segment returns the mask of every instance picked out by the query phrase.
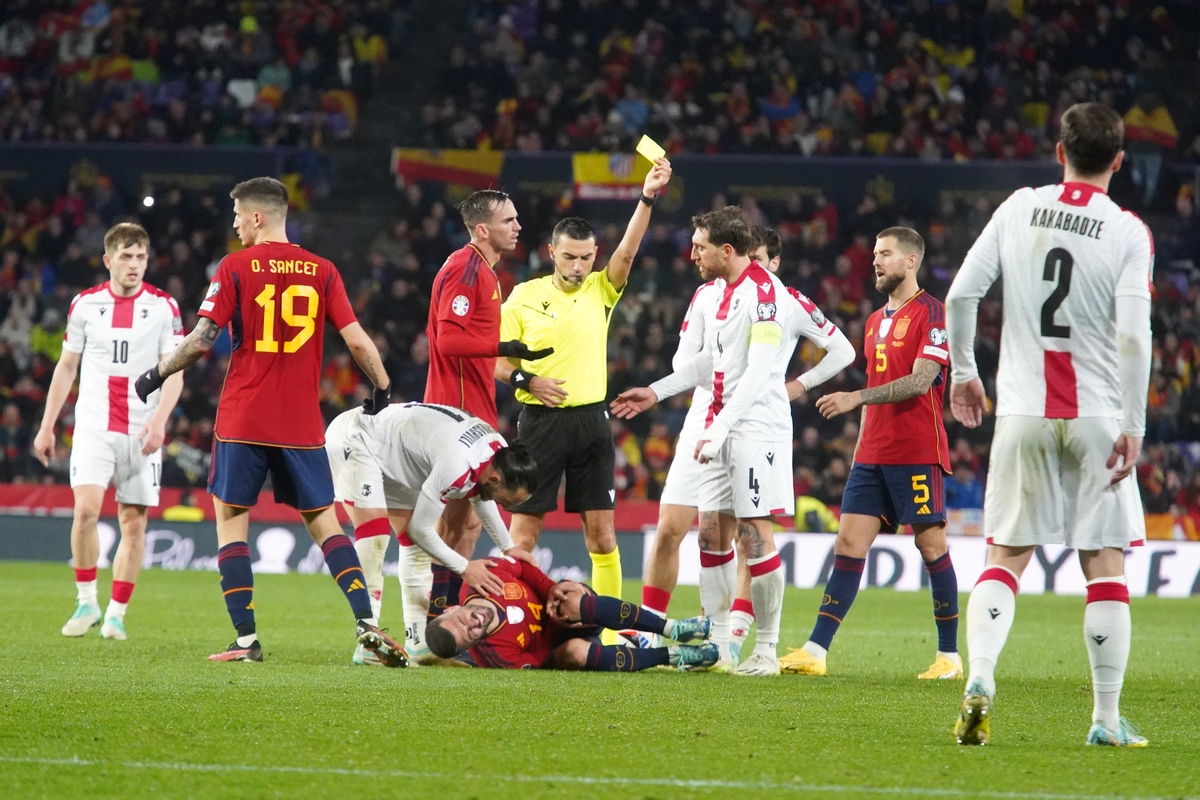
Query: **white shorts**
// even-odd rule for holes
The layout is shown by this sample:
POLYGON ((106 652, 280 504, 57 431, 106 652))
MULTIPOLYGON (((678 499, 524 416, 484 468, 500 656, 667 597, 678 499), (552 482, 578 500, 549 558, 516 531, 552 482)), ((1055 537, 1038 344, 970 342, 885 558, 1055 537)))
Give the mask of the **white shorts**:
POLYGON ((136 436, 117 432, 87 430, 76 428, 70 456, 70 483, 73 488, 85 485, 96 485, 106 488, 111 483, 116 489, 116 499, 118 503, 151 507, 159 505, 161 466, 161 448, 147 457, 140 453, 142 443, 136 436))
POLYGON ((412 510, 421 491, 409 489, 385 477, 380 466, 363 440, 361 430, 351 418, 338 416, 326 432, 326 449, 333 480, 335 500, 358 508, 377 510, 412 510))
POLYGON ((793 516, 795 503, 792 480, 792 445, 790 441, 777 443, 728 439, 715 459, 702 467, 698 506, 700 511, 720 511, 734 516, 740 520, 780 515, 793 516))
POLYGON ((690 431, 685 425, 676 444, 675 454, 669 467, 659 501, 659 505, 675 505, 694 508, 699 506, 699 495, 703 466, 694 457, 695 448, 699 437, 698 432, 690 431))
POLYGON ((1046 544, 1064 544, 1078 550, 1095 550, 1108 547, 1123 548, 1145 539, 1145 520, 1135 477, 1131 475, 1115 487, 1108 486, 1111 473, 1105 463, 1121 430, 1119 421, 1107 418, 1045 419, 1039 417, 1010 415, 998 419, 993 439, 984 502, 984 531, 989 543, 1018 547, 1046 544))

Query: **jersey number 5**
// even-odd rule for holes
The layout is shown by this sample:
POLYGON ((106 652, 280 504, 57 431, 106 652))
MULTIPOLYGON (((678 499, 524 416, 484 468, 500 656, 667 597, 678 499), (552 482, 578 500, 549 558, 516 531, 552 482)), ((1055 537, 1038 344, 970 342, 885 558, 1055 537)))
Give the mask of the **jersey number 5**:
MULTIPOLYGON (((315 319, 318 312, 319 298, 316 288, 301 284, 288 285, 281 295, 281 318, 283 323, 299 330, 283 347, 284 353, 294 353, 312 337, 315 331, 315 319), (306 298, 306 314, 296 314, 294 309, 296 297, 306 298)), ((279 343, 275 336, 276 301, 275 297, 276 289, 275 285, 266 285, 255 298, 255 303, 264 309, 262 336, 255 343, 255 352, 264 352, 275 353, 279 352, 279 343)))
POLYGON ((1070 338, 1070 327, 1066 325, 1059 325, 1054 322, 1054 315, 1069 293, 1073 266, 1073 258, 1069 252, 1062 248, 1053 248, 1047 254, 1044 266, 1043 281, 1052 281, 1057 278, 1057 284, 1043 305, 1041 311, 1041 337, 1070 338))
POLYGON ((887 369, 887 362, 886 343, 878 343, 875 347, 876 362, 875 369, 876 372, 885 372, 887 369))

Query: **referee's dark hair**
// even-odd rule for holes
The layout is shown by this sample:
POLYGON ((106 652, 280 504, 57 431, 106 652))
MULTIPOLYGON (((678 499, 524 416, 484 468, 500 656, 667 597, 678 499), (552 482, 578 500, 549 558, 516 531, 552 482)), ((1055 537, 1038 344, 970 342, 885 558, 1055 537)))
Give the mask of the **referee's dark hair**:
POLYGON ((922 263, 925 251, 925 243, 923 237, 915 230, 909 227, 897 226, 887 228, 879 232, 876 238, 880 239, 889 237, 895 239, 900 247, 909 254, 916 254, 918 258, 918 265, 922 263))
POLYGON ((755 225, 753 231, 760 246, 765 246, 767 251, 767 259, 770 261, 782 255, 782 242, 778 233, 771 227, 760 225, 755 225))
POLYGON ((695 228, 706 231, 710 242, 717 247, 729 244, 737 255, 746 256, 755 248, 757 240, 752 227, 746 219, 740 207, 730 205, 718 210, 708 212, 692 217, 692 223, 695 228))
POLYGON ((492 462, 493 467, 501 474, 504 487, 509 490, 525 489, 531 494, 537 490, 539 481, 537 465, 524 442, 517 440, 497 451, 492 462))
MULTIPOLYGON (((1124 133, 1124 123, 1121 115, 1112 108, 1099 103, 1076 103, 1066 110, 1061 119, 1060 137, 1068 164, 1082 176, 1089 177, 1100 175, 1108 171, 1123 145, 1124 133)), ((1144 96, 1139 101, 1152 104, 1154 102, 1144 96)))
POLYGON ((425 634, 426 644, 432 654, 440 658, 447 659, 452 658, 459 653, 456 640, 453 635, 441 625, 442 617, 431 619, 427 624, 425 634))
POLYGON ((595 230, 588 221, 580 217, 567 217, 557 223, 552 232, 551 244, 556 244, 562 236, 577 241, 585 241, 596 238, 595 230))
POLYGON ((473 192, 458 204, 457 208, 468 230, 473 232, 476 225, 490 223, 497 207, 501 206, 509 199, 509 195, 505 192, 493 189, 485 189, 473 192))

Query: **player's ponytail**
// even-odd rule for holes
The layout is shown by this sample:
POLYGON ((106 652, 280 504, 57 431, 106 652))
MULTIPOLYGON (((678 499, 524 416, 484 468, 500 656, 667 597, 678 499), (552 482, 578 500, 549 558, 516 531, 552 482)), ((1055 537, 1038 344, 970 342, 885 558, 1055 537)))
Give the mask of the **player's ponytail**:
POLYGON ((537 464, 530 453, 525 442, 518 439, 507 446, 499 449, 496 453, 492 464, 501 475, 504 487, 509 490, 524 489, 531 494, 535 492, 538 486, 537 464))

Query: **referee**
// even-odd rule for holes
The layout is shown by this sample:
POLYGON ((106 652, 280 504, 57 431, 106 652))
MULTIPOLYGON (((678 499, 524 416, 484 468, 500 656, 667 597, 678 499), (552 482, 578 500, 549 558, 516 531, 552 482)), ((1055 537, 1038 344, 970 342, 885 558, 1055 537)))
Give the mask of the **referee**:
POLYGON ((565 218, 554 227, 549 248, 554 274, 518 284, 501 308, 501 340, 518 339, 534 350, 553 348, 553 354, 537 361, 539 376, 529 371, 526 360, 498 358, 495 378, 512 385, 522 406, 518 421, 518 436, 527 444, 538 465, 538 488, 526 502, 514 507, 510 530, 515 544, 531 552, 540 534, 544 515, 557 507, 558 490, 566 474, 565 511, 580 514, 586 545, 593 563, 591 586, 599 595, 621 597, 622 573, 614 526, 614 448, 605 401, 607 393, 607 334, 612 311, 627 282, 632 263, 647 227, 657 194, 668 183, 672 168, 666 159, 659 159, 646 177, 639 202, 622 239, 604 270, 593 272, 597 248, 594 229, 584 218, 565 218))

